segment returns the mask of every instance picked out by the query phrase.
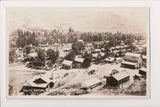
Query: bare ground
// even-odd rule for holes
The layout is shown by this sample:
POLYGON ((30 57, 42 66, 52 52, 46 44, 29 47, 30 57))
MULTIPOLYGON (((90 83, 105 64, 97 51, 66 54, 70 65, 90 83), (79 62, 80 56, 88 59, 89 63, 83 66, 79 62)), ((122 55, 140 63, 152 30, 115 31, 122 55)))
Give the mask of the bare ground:
MULTIPOLYGON (((58 92, 63 95, 68 95, 73 90, 80 88, 82 82, 90 78, 95 77, 101 79, 105 76, 109 75, 113 69, 121 70, 125 70, 129 72, 130 73, 131 81, 124 84, 123 83, 123 87, 127 90, 133 90, 131 91, 132 92, 139 87, 140 87, 138 81, 137 83, 133 85, 132 84, 134 83, 133 78, 132 76, 139 72, 138 71, 138 70, 123 68, 120 67, 120 64, 106 64, 102 65, 92 65, 91 68, 93 67, 93 68, 97 67, 99 69, 92 75, 88 75, 88 69, 76 69, 66 70, 62 69, 55 71, 54 72, 54 73, 59 75, 60 77, 59 83, 58 81, 53 89, 50 89, 40 95, 46 96, 54 92, 58 92), (131 85, 133 86, 129 89, 129 86, 131 85), (133 88, 134 85, 136 88, 133 88), (62 91, 63 89, 63 93, 62 91)), ((16 64, 11 64, 9 68, 9 85, 13 87, 11 89, 10 95, 15 96, 21 96, 22 94, 20 91, 22 87, 22 84, 36 75, 43 74, 43 73, 52 72, 50 71, 39 70, 35 70, 25 67, 26 66, 22 63, 14 63, 16 64)), ((132 93, 128 93, 128 91, 124 92, 123 90, 123 93, 120 89, 116 89, 102 88, 102 86, 98 88, 96 88, 86 95, 85 93, 85 96, 94 95, 131 95, 132 93)))

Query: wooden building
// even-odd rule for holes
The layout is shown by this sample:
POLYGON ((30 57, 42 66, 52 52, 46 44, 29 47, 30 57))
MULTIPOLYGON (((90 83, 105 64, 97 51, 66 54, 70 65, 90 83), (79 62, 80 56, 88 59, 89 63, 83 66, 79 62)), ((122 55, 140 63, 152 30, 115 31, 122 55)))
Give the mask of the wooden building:
POLYGON ((73 61, 65 60, 62 62, 62 68, 67 69, 72 69, 72 67, 73 61))
POLYGON ((84 58, 81 58, 76 56, 73 63, 76 68, 81 68, 84 61, 84 58))
POLYGON ((122 72, 116 73, 115 74, 108 77, 107 78, 106 84, 107 83, 109 85, 113 86, 117 86, 121 84, 130 80, 130 77, 128 73, 129 72, 123 71, 122 72))
POLYGON ((44 74, 44 75, 37 76, 29 80, 25 83, 24 83, 22 88, 21 91, 22 92, 26 94, 37 93, 38 92, 39 93, 44 92, 47 88, 51 88, 54 87, 55 81, 53 78, 51 78, 52 75, 49 76, 44 74))
POLYGON ((122 67, 132 68, 133 69, 137 68, 141 68, 143 64, 143 62, 142 55, 140 54, 133 53, 127 52, 125 55, 124 60, 121 64, 122 67))

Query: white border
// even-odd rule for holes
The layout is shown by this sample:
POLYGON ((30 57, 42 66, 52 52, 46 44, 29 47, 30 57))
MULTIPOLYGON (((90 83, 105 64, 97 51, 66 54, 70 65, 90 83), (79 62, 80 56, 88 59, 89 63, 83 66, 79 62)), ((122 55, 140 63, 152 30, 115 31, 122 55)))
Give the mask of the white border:
POLYGON ((158 70, 158 62, 157 60, 160 54, 157 52, 158 48, 158 43, 159 43, 157 34, 158 35, 160 35, 159 29, 160 27, 160 20, 159 22, 160 16, 160 12, 159 14, 160 8, 160 2, 156 2, 156 1, 152 2, 146 1, 112 1, 114 2, 108 1, 57 1, 53 1, 55 2, 47 1, 48 2, 40 1, 41 2, 33 1, 28 2, 24 1, 20 2, 14 2, 9 1, 5 2, 1 2, 0 14, 1 28, 0 34, 1 32, 0 41, 0 48, 1 52, 0 59, 1 82, 2 87, 1 90, 2 107, 44 107, 53 106, 57 105, 62 106, 65 104, 69 106, 98 106, 106 106, 104 105, 113 106, 135 106, 156 106, 160 105, 158 98, 160 98, 160 94, 158 94, 160 89, 160 85, 158 84, 160 80, 159 75, 160 73, 155 70, 158 70), (6 55, 6 48, 5 50, 6 45, 5 26, 5 7, 47 7, 45 6, 50 7, 150 7, 150 15, 151 23, 150 21, 151 27, 151 77, 151 99, 57 99, 35 99, 6 99, 6 59, 5 61, 6 55))

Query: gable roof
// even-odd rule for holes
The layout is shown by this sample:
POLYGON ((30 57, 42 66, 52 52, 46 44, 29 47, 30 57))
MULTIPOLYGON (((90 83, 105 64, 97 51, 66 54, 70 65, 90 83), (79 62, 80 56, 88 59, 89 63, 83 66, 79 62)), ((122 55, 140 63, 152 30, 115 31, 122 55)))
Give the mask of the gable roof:
POLYGON ((133 53, 127 52, 125 55, 124 59, 128 61, 135 62, 139 61, 138 60, 141 56, 141 54, 133 53))
POLYGON ((129 76, 128 72, 124 71, 117 73, 111 76, 114 78, 118 81, 125 78, 129 76))
POLYGON ((65 60, 64 60, 62 64, 70 66, 71 64, 72 66, 73 61, 65 60))
POLYGON ((23 86, 30 86, 35 87, 46 88, 48 84, 49 83, 51 82, 55 82, 55 80, 51 80, 50 78, 47 74, 43 74, 43 75, 36 76, 29 80, 25 83, 24 82, 23 86))
POLYGON ((80 58, 76 56, 75 61, 78 62, 83 63, 84 61, 84 59, 82 58, 80 58))
POLYGON ((124 55, 128 56, 139 57, 141 56, 141 54, 134 53, 128 52, 124 55))

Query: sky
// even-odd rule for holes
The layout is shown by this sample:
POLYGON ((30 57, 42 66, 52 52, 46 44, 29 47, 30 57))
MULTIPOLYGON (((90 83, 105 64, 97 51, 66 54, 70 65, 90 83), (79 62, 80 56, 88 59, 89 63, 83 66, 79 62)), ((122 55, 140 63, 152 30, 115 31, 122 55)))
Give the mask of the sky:
POLYGON ((116 8, 100 7, 65 7, 35 7, 7 7, 6 11, 7 25, 7 32, 8 30, 10 34, 11 33, 17 29, 22 27, 23 25, 34 28, 40 28, 44 29, 51 30, 58 27, 62 28, 66 32, 70 26, 71 27, 76 31, 89 32, 115 32, 119 31, 123 33, 145 33, 149 32, 147 31, 149 27, 149 8, 136 8, 138 7, 130 8, 122 8, 114 7, 116 8))

